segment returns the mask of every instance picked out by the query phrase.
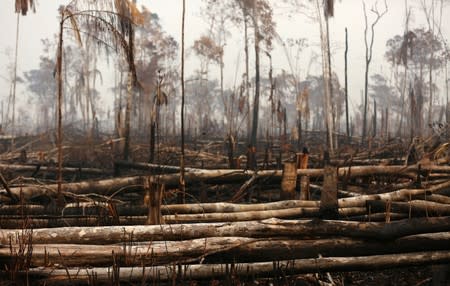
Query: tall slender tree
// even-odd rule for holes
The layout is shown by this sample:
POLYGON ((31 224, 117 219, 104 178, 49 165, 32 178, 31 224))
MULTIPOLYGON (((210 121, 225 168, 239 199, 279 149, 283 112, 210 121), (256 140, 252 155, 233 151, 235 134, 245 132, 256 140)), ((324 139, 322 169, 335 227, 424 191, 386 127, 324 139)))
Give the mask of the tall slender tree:
POLYGON ((350 139, 350 135, 349 120, 349 116, 348 97, 348 61, 347 63, 348 55, 348 32, 346 27, 345 29, 345 52, 344 56, 345 64, 345 101, 346 121, 346 134, 349 141, 350 139))
POLYGON ((180 166, 180 170, 179 189, 180 195, 178 196, 180 204, 185 202, 185 128, 184 124, 185 98, 185 77, 184 72, 185 72, 184 68, 185 62, 185 21, 186 5, 185 0, 182 0, 182 6, 181 41, 181 100, 181 147, 180 166))
POLYGON ((365 20, 364 40, 365 46, 365 72, 364 95, 364 109, 363 118, 362 143, 364 143, 366 139, 367 133, 367 123, 368 101, 368 93, 369 71, 369 67, 372 60, 373 52, 373 47, 375 36, 375 27, 382 17, 388 12, 388 8, 386 0, 384 2, 384 8, 381 12, 376 5, 369 10, 375 15, 375 20, 371 23, 370 28, 370 35, 369 32, 369 26, 368 22, 367 11, 365 1, 363 1, 363 9, 365 20), (370 37, 370 42, 368 38, 368 37, 370 37))
POLYGON ((331 59, 328 28, 328 18, 334 16, 334 0, 326 0, 322 6, 319 0, 316 0, 315 2, 319 24, 321 39, 322 63, 322 69, 324 80, 324 93, 325 115, 325 119, 327 134, 327 143, 329 151, 332 155, 334 152, 334 144, 333 140, 334 124, 333 114, 332 99, 331 70, 331 59), (325 19, 325 23, 323 22, 323 18, 325 19))

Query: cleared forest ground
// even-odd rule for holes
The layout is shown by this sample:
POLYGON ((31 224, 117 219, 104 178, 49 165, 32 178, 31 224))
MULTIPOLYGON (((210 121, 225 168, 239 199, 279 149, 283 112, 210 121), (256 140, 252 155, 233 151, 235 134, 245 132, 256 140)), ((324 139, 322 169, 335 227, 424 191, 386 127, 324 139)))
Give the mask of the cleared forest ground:
POLYGON ((218 140, 189 141, 187 145, 185 175, 186 193, 181 193, 179 187, 179 148, 167 141, 157 147, 157 162, 148 163, 148 147, 145 143, 132 145, 132 160, 122 161, 117 152, 120 142, 104 138, 82 143, 69 135, 64 145, 63 180, 58 191, 56 152, 47 136, 18 138, 15 151, 2 153, 1 158, 0 253, 2 285, 54 285, 110 285, 120 283, 166 285, 437 285, 431 283, 448 283, 450 255, 450 177, 446 142, 430 145, 428 141, 412 146, 393 141, 375 142, 368 148, 345 144, 337 154, 327 157, 318 144, 320 134, 310 133, 308 152, 296 152, 292 145, 274 142, 258 147, 258 170, 246 169, 245 145, 237 145, 230 163, 227 142, 218 140), (285 168, 290 164, 295 164, 295 177, 285 168))

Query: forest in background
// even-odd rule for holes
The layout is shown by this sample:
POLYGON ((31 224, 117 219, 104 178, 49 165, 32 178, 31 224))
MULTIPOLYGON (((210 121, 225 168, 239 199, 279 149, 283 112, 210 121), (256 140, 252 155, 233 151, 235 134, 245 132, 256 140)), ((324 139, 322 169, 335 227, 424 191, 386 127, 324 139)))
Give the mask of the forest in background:
MULTIPOLYGON (((302 51, 310 45, 305 38, 291 39, 280 38, 275 21, 274 10, 278 5, 269 1, 206 1, 202 1, 201 14, 207 24, 193 45, 185 48, 188 57, 198 59, 198 64, 193 73, 185 75, 185 133, 190 138, 223 138, 232 137, 255 145, 256 137, 275 140, 282 138, 292 143, 299 149, 307 142, 302 142, 303 131, 327 131, 327 149, 335 149, 337 134, 358 137, 357 141, 365 142, 370 138, 415 138, 439 132, 447 126, 448 78, 448 44, 442 32, 445 1, 412 1, 421 8, 412 10, 406 0, 406 11, 397 11, 403 19, 404 33, 393 37, 386 42, 384 54, 388 64, 385 74, 372 72, 372 49, 376 36, 378 23, 389 10, 387 2, 379 1, 372 6, 363 6, 365 18, 361 25, 365 32, 365 84, 358 104, 349 107, 347 97, 348 79, 346 74, 337 74, 333 69, 332 57, 348 56, 348 46, 340 55, 331 52, 328 33, 328 18, 341 16, 334 14, 334 1, 284 1, 282 5, 288 5, 296 17, 308 17, 320 27, 320 49, 310 58, 308 67, 301 66, 302 51), (224 62, 225 47, 231 31, 237 30, 243 39, 240 65, 244 72, 235 75, 232 87, 224 84, 224 69, 239 69, 224 62), (288 64, 286 68, 274 70, 271 55, 276 44, 284 50, 288 64), (427 22, 427 27, 415 27, 409 23, 413 13, 422 13, 427 22), (321 61, 322 73, 312 72, 310 66, 321 61)), ((65 21, 63 62, 62 66, 63 124, 84 131, 87 137, 101 134, 116 138, 123 138, 127 128, 126 117, 130 120, 130 135, 146 142, 180 135, 180 113, 181 95, 180 72, 180 41, 165 32, 158 16, 148 8, 135 6, 138 19, 133 27, 133 62, 138 88, 133 89, 132 99, 127 99, 128 69, 127 60, 117 43, 109 42, 103 27, 93 20, 83 20, 74 27, 69 24, 75 21, 65 21), (105 69, 113 69, 113 86, 106 89, 102 86, 105 69)), ((5 133, 18 135, 48 132, 56 129, 57 91, 55 52, 58 46, 57 35, 52 39, 42 39, 39 68, 15 75, 14 62, 10 62, 8 76, 11 81, 10 95, 2 104, 2 128, 5 133), (26 86, 28 107, 15 107, 15 84, 26 86)), ((93 1, 73 1, 68 7, 73 13, 96 7, 93 1)), ((96 18, 109 18, 100 13, 92 11, 96 18)))

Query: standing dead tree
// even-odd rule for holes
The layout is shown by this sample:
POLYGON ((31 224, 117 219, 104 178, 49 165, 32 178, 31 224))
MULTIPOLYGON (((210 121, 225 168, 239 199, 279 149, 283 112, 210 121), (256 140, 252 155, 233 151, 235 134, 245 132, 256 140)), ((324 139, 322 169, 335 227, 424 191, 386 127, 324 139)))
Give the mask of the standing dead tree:
POLYGON ((319 0, 316 0, 316 5, 321 37, 322 63, 322 67, 324 82, 324 92, 325 116, 325 120, 327 132, 327 143, 330 153, 334 153, 334 148, 335 146, 333 141, 334 123, 333 115, 332 92, 331 63, 330 44, 330 40, 328 30, 328 18, 334 16, 334 0, 330 0, 324 1, 323 8, 321 5, 319 0), (325 23, 323 23, 322 14, 322 8, 323 10, 323 15, 325 23))
POLYGON ((363 8, 365 20, 364 40, 365 46, 365 74, 364 97, 364 111, 363 118, 362 143, 364 143, 367 135, 367 122, 368 100, 368 89, 369 71, 369 67, 372 60, 373 52, 373 48, 375 33, 375 27, 382 17, 388 12, 388 8, 386 0, 384 2, 384 10, 380 12, 377 6, 377 3, 372 7, 370 11, 375 15, 375 19, 370 26, 370 43, 368 38, 369 36, 369 28, 366 5, 363 0, 363 8))
POLYGON ((12 123, 11 121, 12 133, 11 131, 13 137, 11 141, 11 148, 14 149, 15 141, 15 132, 16 134, 15 125, 15 108, 16 96, 17 74, 17 66, 18 50, 19 38, 20 16, 20 12, 24 17, 30 8, 35 13, 35 1, 31 0, 15 0, 15 12, 17 13, 16 30, 16 34, 14 62, 14 73, 11 97, 12 95, 12 123))
POLYGON ((185 140, 184 120, 185 100, 185 87, 184 74, 185 40, 185 15, 186 9, 185 0, 182 0, 182 16, 181 39, 181 148, 180 167, 179 190, 180 192, 178 198, 179 202, 184 203, 185 199, 185 150, 184 146, 185 140))
POLYGON ((346 134, 349 141, 350 139, 349 118, 348 96, 348 48, 348 32, 346 27, 345 29, 345 51, 344 55, 345 65, 345 101, 346 121, 346 134))

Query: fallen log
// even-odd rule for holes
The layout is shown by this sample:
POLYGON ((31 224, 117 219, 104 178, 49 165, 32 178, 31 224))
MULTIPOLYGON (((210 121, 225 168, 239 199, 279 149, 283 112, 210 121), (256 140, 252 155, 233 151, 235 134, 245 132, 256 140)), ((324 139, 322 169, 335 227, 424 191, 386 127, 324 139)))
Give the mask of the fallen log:
MULTIPOLYGON (((14 164, 0 164, 0 170, 4 170, 12 172, 16 172, 19 173, 24 172, 36 175, 43 172, 54 173, 58 173, 58 168, 55 166, 43 166, 39 164, 24 165, 14 164)), ((110 170, 99 169, 95 168, 89 168, 81 167, 77 168, 73 167, 63 167, 62 170, 63 174, 87 174, 92 175, 103 176, 113 174, 110 170)))
MULTIPOLYGON (((258 211, 233 212, 231 213, 215 213, 193 214, 185 214, 165 215, 164 219, 166 223, 183 223, 206 222, 233 222, 242 221, 261 220, 273 218, 278 218, 283 219, 294 218, 317 217, 321 216, 320 208, 317 207, 313 208, 298 208, 292 208, 272 210, 258 211)), ((366 213, 366 208, 355 207, 353 208, 343 208, 338 210, 339 215, 344 217, 349 216, 361 215, 366 213)))
POLYGON ((343 198, 338 200, 339 208, 358 207, 365 205, 366 201, 371 200, 397 201, 408 200, 412 197, 427 194, 427 193, 432 194, 436 192, 450 188, 450 180, 440 184, 434 185, 424 189, 405 189, 399 190, 392 192, 379 194, 369 195, 362 195, 357 197, 343 198))
POLYGON ((364 215, 350 216, 346 218, 347 220, 352 221, 376 222, 386 222, 386 218, 389 217, 391 221, 395 220, 399 220, 408 219, 410 215, 403 213, 394 213, 390 212, 389 214, 384 211, 386 210, 383 210, 383 212, 376 213, 372 213, 364 215))
MULTIPOLYGON (((285 275, 303 273, 310 273, 340 271, 361 271, 387 269, 398 267, 437 264, 450 262, 450 251, 433 251, 431 252, 416 252, 412 253, 349 257, 331 257, 315 258, 273 262, 243 263, 238 264, 230 270, 230 266, 223 264, 193 264, 180 267, 176 265, 166 266, 140 267, 120 267, 114 281, 127 282, 150 282, 171 280, 176 281, 177 277, 183 281, 207 279, 225 277, 232 275, 244 277, 260 277, 271 276, 275 273, 284 273, 285 275)), ((39 267, 18 273, 34 280, 41 279, 47 282, 65 281, 73 283, 79 281, 89 281, 95 277, 96 283, 111 283, 113 280, 112 267, 98 268, 75 268, 57 269, 50 267, 45 268, 39 267)))
MULTIPOLYGON (((409 213, 414 216, 443 216, 450 215, 450 205, 420 200, 414 200, 407 202, 389 202, 392 212, 399 213, 409 213)), ((369 207, 375 212, 384 211, 386 208, 387 201, 367 201, 367 207, 369 207)))
MULTIPOLYGON (((15 228, 16 223, 26 220, 30 227, 50 227, 73 226, 85 226, 116 225, 120 224, 129 225, 134 225, 145 224, 148 213, 148 208, 139 216, 115 216, 115 214, 110 214, 109 210, 101 209, 96 213, 86 214, 81 208, 77 214, 51 215, 25 215, 27 216, 18 215, 0 216, 0 227, 5 228, 15 228)), ((219 213, 187 214, 162 215, 163 222, 170 224, 185 223, 228 222, 259 220, 274 218, 286 219, 293 218, 306 218, 319 217, 321 214, 319 208, 300 208, 292 208, 272 210, 219 213)), ((366 208, 349 208, 339 209, 339 215, 343 217, 361 215, 366 213, 366 208)))
POLYGON ((0 218, 0 228, 7 229, 30 228, 30 229, 41 228, 49 228, 72 227, 88 227, 111 226, 117 226, 124 225, 128 226, 143 225, 147 223, 147 216, 126 216, 122 217, 104 216, 76 216, 61 218, 56 217, 54 218, 30 218, 25 216, 21 218, 0 218))
MULTIPOLYGON (((0 228, 6 229, 29 228, 40 228, 73 227, 87 227, 110 226, 124 225, 133 226, 143 225, 147 223, 148 216, 124 216, 116 217, 102 214, 104 215, 75 216, 57 217, 51 218, 22 216, 24 217, 4 217, 0 218, 0 228)), ((390 213, 389 215, 383 212, 377 213, 373 212, 369 215, 349 215, 345 216, 345 220, 354 221, 377 222, 385 222, 387 217, 389 216, 391 220, 399 220, 406 219, 409 217, 407 213, 390 213)), ((213 219, 208 217, 206 218, 183 218, 183 223, 218 222, 223 221, 223 219, 213 219)), ((182 222, 176 218, 163 216, 163 219, 167 219, 170 224, 182 222)), ((316 209, 314 215, 304 216, 304 218, 319 217, 319 213, 316 209)), ((363 208, 358 208, 362 212, 363 208)))
MULTIPOLYGON (((180 172, 180 167, 178 166, 164 165, 160 164, 156 164, 137 162, 132 162, 119 160, 114 162, 114 168, 117 169, 133 169, 140 170, 149 171, 161 174, 176 173, 180 172)), ((192 172, 202 170, 200 169, 185 167, 185 171, 188 172, 192 172)))
POLYGON ((43 214, 46 212, 46 208, 42 205, 30 205, 28 204, 22 205, 18 204, 20 205, 0 205, 0 216, 9 215, 20 215, 18 214, 30 215, 43 214))
POLYGON ((450 197, 443 195, 427 193, 416 196, 412 197, 415 199, 422 199, 428 201, 442 204, 446 204, 450 205, 450 197))
MULTIPOLYGON (((271 219, 260 221, 255 221, 220 223, 175 224, 171 225, 110 226, 102 227, 70 227, 33 229, 32 236, 32 241, 37 244, 52 243, 101 244, 111 244, 127 241, 131 235, 134 241, 167 240, 180 240, 209 237, 228 237, 232 236, 247 237, 266 237, 279 236, 288 237, 341 236, 387 240, 398 238, 404 236, 424 233, 443 232, 450 231, 450 217, 436 217, 432 218, 416 218, 408 220, 395 221, 390 223, 344 221, 330 220, 289 220, 271 219)), ((9 245, 10 241, 15 242, 16 237, 22 233, 22 229, 0 229, 0 244, 9 245)))
MULTIPOLYGON (((192 214, 215 213, 243 212, 256 211, 277 210, 291 208, 310 208, 319 207, 320 203, 317 201, 287 200, 267 203, 253 204, 236 204, 223 202, 215 203, 181 204, 162 205, 161 210, 163 215, 178 214, 192 214)), ((108 209, 109 204, 100 202, 82 202, 67 204, 60 213, 62 215, 95 215, 101 213, 108 209)), ((48 214, 48 210, 42 205, 0 205, 0 216, 5 215, 18 215, 22 214, 33 215, 41 215, 48 214)), ((126 204, 118 204, 115 206, 118 214, 122 216, 137 216, 147 214, 148 210, 148 206, 144 205, 135 205, 124 203, 126 204)))
MULTIPOLYGON (((202 261, 209 263, 255 262, 275 260, 288 260, 318 257, 320 255, 325 257, 338 256, 342 257, 383 254, 394 254, 411 252, 421 249, 422 251, 449 250, 450 240, 450 232, 407 236, 390 242, 386 242, 358 239, 343 238, 298 240, 274 238, 266 239, 239 237, 216 237, 179 241, 153 241, 136 243, 131 242, 119 245, 38 244, 34 244, 30 264, 34 267, 61 265, 65 267, 90 266, 107 266, 117 263, 124 266, 149 266, 180 263, 190 263, 202 261)), ((19 244, 0 248, 0 264, 8 264, 20 249, 19 244)))
POLYGON ((232 212, 263 211, 270 210, 277 210, 289 208, 301 208, 299 207, 308 208, 319 207, 321 202, 315 201, 291 200, 286 200, 284 201, 280 201, 268 203, 252 204, 237 204, 220 202, 220 203, 187 204, 169 205, 162 206, 162 210, 169 214, 188 214, 211 213, 217 213, 221 212, 225 213, 232 212))
MULTIPOLYGON (((96 181, 88 181, 76 183, 70 183, 62 184, 62 191, 77 194, 95 193, 103 195, 109 195, 119 189, 132 185, 135 189, 142 190, 144 177, 138 177, 119 178, 96 181)), ((226 183, 241 183, 251 178, 255 173, 251 171, 237 170, 231 170, 227 169, 221 170, 215 170, 195 169, 195 171, 185 173, 185 184, 190 185, 197 182, 201 182, 205 184, 226 183)), ((418 167, 392 166, 358 166, 356 167, 346 167, 338 169, 338 176, 354 177, 380 175, 388 175, 405 176, 415 178, 416 176, 415 171, 418 167)), ((43 186, 36 185, 30 186, 15 187, 9 188, 12 194, 23 197, 23 199, 28 200, 40 196, 55 196, 58 188, 57 183, 43 186)), ((280 183, 282 172, 279 170, 264 170, 256 172, 259 180, 270 181, 280 183)), ((179 182, 179 174, 166 174, 164 175, 157 175, 154 180, 168 187, 177 187, 179 182)), ((300 176, 323 177, 323 169, 298 169, 296 173, 300 176)), ((0 195, 5 195, 5 191, 1 190, 0 195)))
MULTIPOLYGON (((62 191, 68 193, 81 194, 94 193, 102 195, 110 195, 120 189, 132 188, 142 190, 143 188, 143 177, 128 177, 124 178, 120 178, 92 181, 88 181, 73 183, 66 183, 61 185, 62 191)), ((30 200, 34 198, 42 196, 55 197, 57 194, 58 184, 49 184, 47 185, 32 185, 10 188, 12 193, 26 200, 30 200)))

